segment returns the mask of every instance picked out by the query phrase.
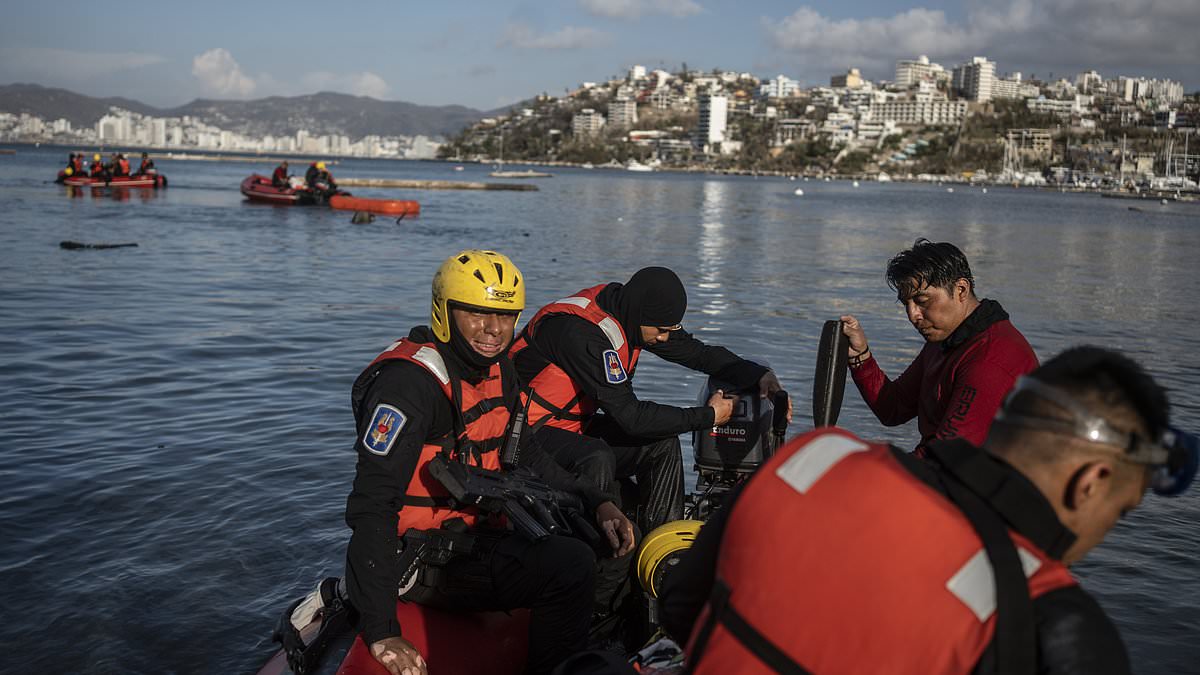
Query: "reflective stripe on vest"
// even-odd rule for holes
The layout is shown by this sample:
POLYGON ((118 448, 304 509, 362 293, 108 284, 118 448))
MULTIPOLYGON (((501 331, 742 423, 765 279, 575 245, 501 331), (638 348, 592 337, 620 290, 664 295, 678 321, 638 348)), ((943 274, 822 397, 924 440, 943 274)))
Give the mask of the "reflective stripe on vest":
MULTIPOLYGON (((527 419, 533 430, 546 425, 578 433, 582 433, 583 423, 597 411, 597 403, 584 393, 560 367, 549 362, 522 390, 522 404, 529 404, 527 419)), ((598 285, 581 291, 572 296, 555 301, 541 308, 526 326, 510 351, 510 355, 515 359, 520 352, 530 346, 530 339, 535 337, 538 326, 545 317, 556 315, 571 315, 580 317, 597 326, 606 336, 627 374, 631 377, 642 349, 630 347, 626 334, 617 319, 601 309, 595 299, 607 285, 598 285)))
MULTIPOLYGON (((820 673, 970 673, 995 632, 996 589, 990 562, 971 524, 952 502, 908 472, 885 445, 869 444, 841 430, 823 429, 792 439, 752 478, 731 510, 716 564, 718 583, 687 646, 693 673, 815 672, 820 673)), ((1025 537, 1011 531, 1032 598, 1075 583, 1064 565, 1043 553, 1025 537)))
MULTIPOLYGON (((398 534, 404 534, 410 527, 422 530, 437 528, 447 519, 460 517, 473 527, 481 516, 472 508, 461 510, 450 508, 449 492, 428 472, 429 462, 440 452, 449 452, 454 459, 491 470, 500 470, 499 451, 503 443, 510 415, 504 399, 500 364, 493 364, 488 373, 476 386, 461 381, 461 421, 465 428, 463 435, 457 438, 453 432, 440 440, 424 444, 413 476, 403 499, 404 507, 399 511, 398 534)), ((448 400, 454 402, 453 388, 449 372, 440 354, 432 343, 418 343, 403 339, 394 343, 370 364, 368 371, 385 361, 399 359, 418 364, 436 378, 448 400)))

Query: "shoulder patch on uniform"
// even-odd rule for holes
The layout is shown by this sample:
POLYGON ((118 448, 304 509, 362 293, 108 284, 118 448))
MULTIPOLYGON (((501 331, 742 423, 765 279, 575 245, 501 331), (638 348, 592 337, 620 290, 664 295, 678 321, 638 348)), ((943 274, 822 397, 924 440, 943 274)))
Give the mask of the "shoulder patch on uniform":
POLYGON ((627 374, 620 360, 618 353, 614 350, 605 350, 602 355, 606 379, 609 384, 619 384, 625 382, 628 378, 627 374))
POLYGON ((388 455, 393 444, 407 421, 407 417, 396 407, 386 404, 378 404, 362 439, 362 443, 371 453, 382 456, 388 455))

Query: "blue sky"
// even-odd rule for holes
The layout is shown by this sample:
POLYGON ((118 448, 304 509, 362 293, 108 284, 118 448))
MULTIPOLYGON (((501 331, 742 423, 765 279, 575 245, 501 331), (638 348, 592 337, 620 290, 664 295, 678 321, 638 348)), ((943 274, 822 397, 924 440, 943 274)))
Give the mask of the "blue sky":
POLYGON ((827 83, 829 76, 854 65, 873 79, 891 77, 895 60, 925 54, 948 68, 971 55, 985 55, 997 61, 1000 72, 1068 76, 1093 67, 1106 77, 1121 74, 1180 79, 1189 92, 1200 88, 1200 0, 998 0, 965 2, 884 0, 784 2, 776 0, 626 0, 359 2, 156 2, 130 4, 68 1, 10 3, 0 28, 0 83, 33 82, 97 96, 123 96, 160 106, 176 106, 195 98, 253 98, 331 90, 423 104, 460 104, 487 110, 543 92, 558 94, 582 81, 603 79, 636 64, 675 70, 685 61, 690 68, 739 70, 766 77, 782 73, 810 84, 827 83))

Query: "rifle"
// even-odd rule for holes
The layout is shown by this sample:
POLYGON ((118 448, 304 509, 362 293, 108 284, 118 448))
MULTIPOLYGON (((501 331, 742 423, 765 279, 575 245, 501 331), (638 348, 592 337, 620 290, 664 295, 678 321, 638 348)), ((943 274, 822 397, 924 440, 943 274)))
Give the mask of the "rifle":
POLYGON ((429 471, 447 490, 458 507, 473 506, 489 513, 503 513, 515 530, 533 541, 539 541, 553 534, 575 536, 594 546, 600 544, 600 536, 583 515, 584 509, 582 501, 574 495, 551 487, 526 468, 503 472, 492 471, 448 459, 442 454, 437 454, 430 462, 429 471))

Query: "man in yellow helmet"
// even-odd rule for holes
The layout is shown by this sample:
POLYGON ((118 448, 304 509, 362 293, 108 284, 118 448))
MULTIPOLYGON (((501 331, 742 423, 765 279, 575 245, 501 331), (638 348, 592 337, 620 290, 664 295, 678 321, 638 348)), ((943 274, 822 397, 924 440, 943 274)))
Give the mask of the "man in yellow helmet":
POLYGON ((104 163, 100 154, 96 152, 93 156, 90 168, 90 177, 103 178, 107 179, 111 174, 110 167, 104 163))
MULTIPOLYGON (((491 529, 475 509, 448 504, 446 492, 428 469, 437 454, 490 470, 501 470, 499 452, 508 431, 511 411, 518 410, 518 383, 507 355, 518 317, 525 304, 525 278, 508 257, 491 251, 466 250, 444 261, 433 279, 431 326, 419 326, 386 349, 358 376, 351 393, 358 434, 356 479, 347 503, 346 519, 353 531, 347 554, 346 586, 351 604, 358 610, 363 638, 377 660, 394 675, 426 673, 424 658, 402 635, 395 608, 402 575, 396 552, 410 544, 411 531, 470 527, 469 532, 488 542, 485 555, 454 559, 431 586, 422 579, 401 594, 405 600, 467 610, 531 608, 528 673, 547 673, 564 658, 584 648, 593 609, 596 553, 579 539, 553 535, 534 543, 516 532, 491 529)), ((521 462, 553 486, 579 495, 606 537, 622 574, 629 568, 626 556, 634 546, 633 526, 603 492, 578 481, 541 450, 530 433, 521 447, 521 462)))
POLYGON ((336 194, 338 190, 337 185, 331 174, 328 170, 324 161, 318 161, 311 164, 306 173, 305 178, 307 186, 320 201, 336 194))

